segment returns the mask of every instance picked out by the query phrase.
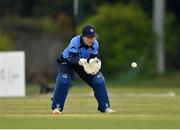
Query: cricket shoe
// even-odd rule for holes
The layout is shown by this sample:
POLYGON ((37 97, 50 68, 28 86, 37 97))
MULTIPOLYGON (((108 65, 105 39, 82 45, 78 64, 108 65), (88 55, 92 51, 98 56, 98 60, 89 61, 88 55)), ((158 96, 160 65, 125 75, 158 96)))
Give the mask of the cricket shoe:
POLYGON ((57 108, 55 108, 52 112, 52 114, 60 114, 62 112, 57 108))
POLYGON ((115 111, 110 108, 106 108, 105 113, 114 113, 115 111))

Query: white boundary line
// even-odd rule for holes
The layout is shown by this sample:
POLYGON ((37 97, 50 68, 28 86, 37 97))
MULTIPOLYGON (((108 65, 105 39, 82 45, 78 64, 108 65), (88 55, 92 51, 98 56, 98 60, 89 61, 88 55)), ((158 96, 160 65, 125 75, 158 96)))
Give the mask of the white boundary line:
MULTIPOLYGON (((170 91, 166 93, 109 93, 109 96, 112 97, 124 96, 129 97, 173 97, 177 96, 175 92, 170 91)), ((81 94, 83 93, 69 93, 69 95, 67 96, 72 97, 87 97, 94 96, 93 92, 92 92, 88 94, 86 93, 81 94)))
POLYGON ((174 92, 168 92, 166 93, 126 93, 114 94, 110 94, 110 96, 120 96, 135 97, 175 97, 176 95, 176 93, 174 92))

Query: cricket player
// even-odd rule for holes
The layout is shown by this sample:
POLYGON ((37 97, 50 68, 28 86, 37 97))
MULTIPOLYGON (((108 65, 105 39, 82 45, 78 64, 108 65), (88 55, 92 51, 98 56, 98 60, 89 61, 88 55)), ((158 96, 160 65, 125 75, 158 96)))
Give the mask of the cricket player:
POLYGON ((98 110, 103 113, 110 113, 114 112, 110 107, 109 99, 108 96, 106 88, 105 80, 100 70, 101 68, 101 61, 97 58, 98 54, 99 45, 97 40, 96 39, 96 34, 95 28, 89 25, 85 25, 82 30, 82 34, 77 36, 73 37, 66 49, 58 56, 57 60, 59 67, 59 72, 56 81, 53 98, 52 105, 52 113, 55 114, 59 114, 63 111, 64 105, 68 92, 68 90, 71 84, 72 76, 72 70, 74 70, 82 79, 84 81, 93 89, 94 95, 98 103, 98 110))

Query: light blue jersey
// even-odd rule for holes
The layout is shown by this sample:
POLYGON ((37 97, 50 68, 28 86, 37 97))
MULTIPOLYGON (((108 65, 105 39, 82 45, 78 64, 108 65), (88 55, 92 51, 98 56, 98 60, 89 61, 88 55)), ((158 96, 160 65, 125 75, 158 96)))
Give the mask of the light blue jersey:
POLYGON ((70 43, 67 48, 63 51, 63 58, 64 58, 68 59, 70 57, 70 53, 76 53, 78 54, 78 58, 84 58, 88 59, 91 58, 91 55, 98 55, 98 51, 99 45, 97 40, 94 40, 93 44, 90 47, 84 44, 83 41, 82 37, 83 36, 79 35, 77 36, 76 36, 73 38, 72 39, 70 42, 70 43))

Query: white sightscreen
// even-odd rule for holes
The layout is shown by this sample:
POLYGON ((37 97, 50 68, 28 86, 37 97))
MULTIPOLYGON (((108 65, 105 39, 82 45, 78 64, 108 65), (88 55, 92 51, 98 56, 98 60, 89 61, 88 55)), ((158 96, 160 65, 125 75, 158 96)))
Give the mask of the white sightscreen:
POLYGON ((21 96, 25 96, 25 53, 22 51, 15 51, 13 52, 0 52, 0 97, 21 96))

